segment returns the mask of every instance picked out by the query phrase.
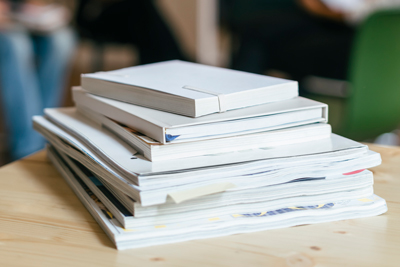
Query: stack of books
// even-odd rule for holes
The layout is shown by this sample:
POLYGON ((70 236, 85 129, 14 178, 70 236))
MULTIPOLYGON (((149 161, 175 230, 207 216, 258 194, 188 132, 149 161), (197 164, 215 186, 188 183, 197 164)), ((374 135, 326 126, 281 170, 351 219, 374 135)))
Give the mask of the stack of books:
POLYGON ((368 150, 367 146, 331 133, 331 128, 327 121, 328 105, 298 96, 298 84, 292 81, 180 61, 169 61, 112 71, 82 75, 82 87, 73 88, 73 96, 77 107, 45 109, 45 116, 34 116, 34 128, 48 140, 48 156, 86 207, 119 249, 139 247, 309 224, 379 215, 387 211, 385 200, 373 194, 373 174, 366 169, 379 165, 382 161, 379 154, 368 150))

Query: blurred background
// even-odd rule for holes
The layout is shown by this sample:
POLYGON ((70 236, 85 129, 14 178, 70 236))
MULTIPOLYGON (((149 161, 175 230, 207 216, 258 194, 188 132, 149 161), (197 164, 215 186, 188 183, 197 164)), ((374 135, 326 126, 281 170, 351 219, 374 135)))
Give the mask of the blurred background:
POLYGON ((386 145, 399 145, 400 107, 400 0, 127 0, 0 0, 0 96, 1 100, 0 133, 0 165, 21 158, 43 147, 45 141, 32 130, 31 119, 32 115, 41 115, 44 107, 72 106, 70 87, 80 84, 80 74, 114 69, 172 59, 179 59, 290 79, 299 81, 301 95, 329 104, 329 120, 334 132, 359 141, 374 142, 386 145))

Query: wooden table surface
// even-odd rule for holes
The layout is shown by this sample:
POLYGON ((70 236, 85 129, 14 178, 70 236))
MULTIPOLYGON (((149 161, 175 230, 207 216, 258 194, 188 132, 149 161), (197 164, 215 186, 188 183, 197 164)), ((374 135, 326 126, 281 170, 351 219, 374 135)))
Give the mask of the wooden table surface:
POLYGON ((50 266, 54 267, 69 266, 143 266, 147 265, 196 266, 377 266, 400 266, 400 148, 371 146, 371 149, 382 154, 383 164, 373 169, 375 177, 375 193, 387 200, 389 210, 386 214, 375 217, 303 226, 245 234, 136 249, 117 251, 112 243, 47 159, 44 151, 1 168, 0 173, 0 266, 50 266))

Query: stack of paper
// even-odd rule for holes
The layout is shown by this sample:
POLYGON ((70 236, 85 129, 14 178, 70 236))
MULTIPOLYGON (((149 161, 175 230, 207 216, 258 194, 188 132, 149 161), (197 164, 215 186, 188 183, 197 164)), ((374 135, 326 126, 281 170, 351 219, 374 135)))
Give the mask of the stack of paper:
POLYGON ((292 91, 295 82, 177 61, 173 61, 130 68, 108 73, 98 73, 83 76, 83 88, 73 88, 73 94, 77 107, 71 108, 45 109, 45 116, 34 116, 34 127, 49 141, 48 155, 74 191, 119 249, 139 247, 307 224, 379 215, 387 210, 385 201, 373 194, 373 174, 365 169, 380 165, 380 155, 368 150, 367 146, 331 133, 331 129, 327 121, 327 105, 300 97, 292 91), (213 100, 219 102, 220 107, 230 107, 210 115, 192 118, 163 111, 178 112, 184 110, 170 105, 189 104, 202 115, 213 100), (181 82, 197 89, 193 96, 181 88, 181 82), (246 107, 228 95, 242 93, 246 107), (198 93, 198 88, 207 88, 207 92, 198 93), (257 99, 267 92, 269 96, 262 100, 257 99))

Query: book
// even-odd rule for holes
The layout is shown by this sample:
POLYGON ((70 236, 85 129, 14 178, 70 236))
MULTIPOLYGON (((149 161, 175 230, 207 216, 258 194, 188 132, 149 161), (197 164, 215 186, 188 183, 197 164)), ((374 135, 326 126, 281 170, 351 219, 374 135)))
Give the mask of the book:
POLYGON ((284 101, 256 106, 198 118, 192 118, 130 104, 90 94, 79 88, 73 88, 73 98, 77 106, 86 108, 128 126, 133 129, 163 144, 185 142, 189 142, 233 136, 262 132, 309 124, 319 122, 327 122, 327 105, 319 102, 300 97, 284 101))
POLYGON ((376 195, 372 195, 366 198, 355 198, 339 201, 317 202, 310 205, 298 205, 275 209, 262 208, 256 212, 231 213, 227 215, 190 220, 182 222, 177 221, 164 224, 155 223, 128 229, 123 227, 114 216, 75 173, 58 158, 50 153, 50 158, 63 177, 77 196, 114 243, 118 249, 125 249, 142 247, 215 237, 241 233, 246 233, 271 229, 285 228, 298 225, 311 224, 366 217, 375 216, 385 213, 388 209, 385 200, 376 195))
MULTIPOLYGON (((59 157, 84 183, 83 187, 86 185, 93 193, 126 229, 144 226, 158 224, 164 224, 189 221, 195 219, 206 219, 213 216, 229 215, 233 213, 251 213, 259 211, 261 209, 278 209, 298 205, 304 206, 316 203, 332 202, 348 200, 355 198, 365 198, 373 195, 373 186, 371 185, 351 190, 345 189, 335 192, 329 191, 322 194, 300 195, 293 195, 283 198, 271 198, 267 200, 259 199, 244 203, 234 203, 218 206, 212 206, 205 209, 196 207, 188 208, 181 212, 174 213, 160 214, 152 216, 136 217, 128 211, 115 196, 97 180, 92 177, 88 177, 84 174, 82 169, 76 168, 76 164, 71 161, 64 154, 59 157)), ((50 147, 48 152, 54 156, 60 155, 50 147)), ((177 207, 181 204, 175 204, 177 207)), ((299 181, 298 184, 304 183, 299 181)))
POLYGON ((135 201, 112 185, 112 184, 93 173, 94 180, 98 181, 111 192, 130 213, 139 218, 143 217, 182 212, 189 210, 204 209, 223 206, 238 203, 250 203, 260 201, 266 201, 278 198, 284 198, 296 196, 304 196, 322 194, 347 190, 356 190, 362 188, 366 188, 373 185, 373 177, 371 172, 365 170, 361 172, 349 175, 328 175, 319 179, 311 178, 303 178, 290 181, 286 183, 258 187, 239 190, 229 190, 220 193, 201 196, 202 197, 193 198, 177 204, 171 198, 167 198, 166 202, 158 205, 146 206, 142 206, 139 202, 135 201))
POLYGON ((175 202, 180 202, 201 196, 228 190, 243 189, 282 183, 301 178, 319 178, 331 174, 342 174, 379 165, 381 161, 379 154, 369 151, 365 145, 334 135, 329 138, 308 143, 284 146, 267 150, 262 149, 211 156, 194 157, 185 159, 156 162, 151 162, 141 156, 133 157, 136 152, 133 148, 97 124, 77 113, 62 112, 56 108, 57 112, 53 114, 53 119, 57 120, 63 128, 40 116, 34 117, 34 127, 55 147, 83 164, 97 175, 114 184, 118 189, 145 206, 155 205, 165 203, 168 198, 173 198, 175 202))
POLYGON ((307 125, 287 128, 271 131, 213 139, 201 140, 194 142, 189 142, 171 143, 163 144, 123 124, 87 109, 88 108, 78 107, 78 111, 87 117, 101 125, 114 133, 129 144, 142 155, 153 162, 158 161, 177 159, 197 156, 212 155, 237 151, 242 151, 261 148, 265 149, 285 145, 313 141, 330 137, 331 131, 331 125, 324 123, 314 123, 307 125))
POLYGON ((84 89, 94 94, 138 105, 192 117, 199 117, 204 115, 242 108, 289 99, 298 96, 298 83, 294 81, 261 75, 176 60, 172 60, 127 68, 112 71, 87 74, 81 74, 81 84, 84 89))
MULTIPOLYGON (((126 228, 136 222, 136 226, 141 221, 136 218, 151 217, 157 216, 160 220, 170 220, 179 219, 180 222, 186 218, 179 218, 168 216, 173 214, 192 213, 191 218, 201 215, 206 209, 208 216, 217 209, 220 214, 226 209, 237 208, 244 205, 248 206, 252 203, 258 203, 266 207, 271 204, 275 205, 280 205, 280 203, 297 202, 297 204, 307 198, 319 201, 324 201, 328 199, 339 198, 342 200, 348 197, 353 197, 357 195, 360 198, 370 196, 373 192, 373 178, 372 173, 366 170, 348 175, 342 175, 338 178, 302 179, 286 183, 244 190, 229 191, 222 193, 205 196, 181 203, 167 203, 159 205, 144 207, 138 203, 131 200, 128 206, 125 200, 127 196, 104 180, 98 179, 95 174, 78 162, 59 151, 54 147, 49 147, 48 152, 59 156, 64 163, 85 183, 126 228)), ((250 208, 246 208, 248 212, 250 208)))

